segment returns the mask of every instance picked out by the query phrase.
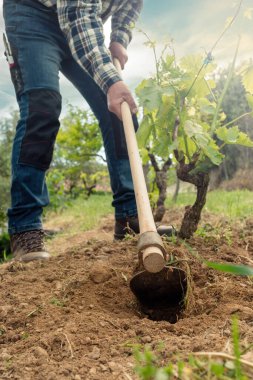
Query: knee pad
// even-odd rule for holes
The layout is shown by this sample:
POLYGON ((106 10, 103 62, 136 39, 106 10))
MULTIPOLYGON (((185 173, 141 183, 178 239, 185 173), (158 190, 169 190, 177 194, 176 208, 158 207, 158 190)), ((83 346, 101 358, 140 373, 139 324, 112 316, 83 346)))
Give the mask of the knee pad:
POLYGON ((54 146, 56 137, 60 126, 59 119, 61 108, 61 95, 56 91, 45 89, 30 90, 27 95, 26 93, 28 104, 28 114, 26 120, 26 125, 25 134, 22 140, 21 149, 18 163, 32 166, 42 170, 47 170, 49 167, 52 160, 54 146))

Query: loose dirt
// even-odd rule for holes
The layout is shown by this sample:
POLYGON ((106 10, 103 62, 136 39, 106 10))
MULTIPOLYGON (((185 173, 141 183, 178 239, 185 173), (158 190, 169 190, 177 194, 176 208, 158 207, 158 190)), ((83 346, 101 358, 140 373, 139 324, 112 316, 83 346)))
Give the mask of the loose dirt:
MULTIPOLYGON (((253 314, 252 310, 253 292, 253 281, 245 278, 217 272, 206 267, 188 251, 194 248, 203 258, 214 261, 253 265, 253 220, 242 220, 232 225, 225 219, 205 214, 198 235, 185 244, 176 240, 167 244, 169 253, 177 257, 186 257, 190 269, 192 282, 188 308, 183 314, 175 317, 176 324, 165 321, 154 321, 140 311, 138 304, 129 289, 129 281, 137 263, 136 240, 132 239, 116 243, 112 241, 113 217, 107 218, 97 230, 81 233, 71 238, 57 237, 48 243, 52 251, 58 254, 47 262, 25 264, 9 263, 0 266, 0 379, 46 380, 69 379, 77 380, 88 379, 118 379, 123 380, 136 379, 134 372, 133 346, 137 344, 148 345, 154 350, 163 342, 164 361, 169 361, 175 352, 220 351, 231 352, 231 317, 236 314, 239 319, 241 342, 243 348, 253 342, 253 314)), ((182 211, 171 214, 169 220, 177 227, 182 216, 182 211)))

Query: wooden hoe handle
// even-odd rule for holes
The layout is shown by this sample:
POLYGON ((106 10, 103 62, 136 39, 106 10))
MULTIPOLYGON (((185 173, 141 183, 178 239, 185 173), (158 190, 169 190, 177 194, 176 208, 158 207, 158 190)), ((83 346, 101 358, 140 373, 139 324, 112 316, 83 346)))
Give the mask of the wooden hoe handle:
MULTIPOLYGON (((164 268, 165 262, 164 256, 165 252, 162 241, 157 232, 150 204, 142 166, 141 158, 140 157, 130 108, 127 102, 123 102, 121 105, 122 118, 130 163, 135 195, 137 206, 140 229, 140 238, 138 244, 139 251, 142 252, 142 256, 144 268, 149 272, 156 273, 160 271, 164 268)), ((121 76, 121 67, 118 59, 114 58, 114 64, 121 76)))

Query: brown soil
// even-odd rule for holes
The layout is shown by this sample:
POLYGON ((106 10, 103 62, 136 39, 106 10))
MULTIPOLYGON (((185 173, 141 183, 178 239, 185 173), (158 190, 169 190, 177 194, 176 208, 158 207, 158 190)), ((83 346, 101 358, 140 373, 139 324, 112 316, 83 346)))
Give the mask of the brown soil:
POLYGON ((234 175, 232 179, 228 180, 224 180, 219 186, 219 188, 227 191, 240 190, 246 190, 253 191, 253 183, 252 179, 253 171, 252 169, 244 170, 239 169, 234 175))
MULTIPOLYGON (((175 352, 220 351, 231 352, 231 316, 236 314, 239 318, 242 345, 247 346, 253 342, 253 316, 252 309, 253 291, 252 280, 221 273, 208 269, 191 255, 184 244, 176 241, 167 245, 169 253, 179 257, 186 257, 191 271, 192 291, 187 309, 174 324, 164 321, 154 321, 141 312, 135 299, 129 289, 129 282, 137 261, 136 243, 135 239, 117 243, 112 242, 112 232, 113 220, 109 217, 96 232, 81 233, 72 239, 56 238, 49 243, 53 251, 61 253, 47 262, 22 265, 17 263, 4 264, 0 268, 0 379, 36 379, 40 380, 71 379, 75 380, 86 379, 136 379, 133 368, 132 344, 149 344, 154 350, 162 341, 164 345, 164 359, 169 360, 175 352)), ((253 220, 240 221, 231 227, 227 220, 204 214, 202 225, 202 236, 196 236, 187 243, 195 248, 202 257, 214 261, 253 264, 253 239, 252 234, 253 220)), ((170 220, 177 226, 182 217, 182 211, 170 215, 170 220)))

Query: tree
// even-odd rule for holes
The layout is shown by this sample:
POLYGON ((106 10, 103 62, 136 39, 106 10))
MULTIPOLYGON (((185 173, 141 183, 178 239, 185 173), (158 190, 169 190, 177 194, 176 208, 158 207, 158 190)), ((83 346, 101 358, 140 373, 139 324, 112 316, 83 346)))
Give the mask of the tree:
MULTIPOLYGON (((143 81, 137 88, 137 94, 143 109, 143 120, 137 134, 140 146, 143 151, 147 150, 147 154, 156 156, 157 160, 165 162, 170 159, 173 152, 177 162, 177 175, 180 180, 194 184, 197 190, 196 200, 193 206, 187 206, 180 230, 179 235, 184 238, 189 238, 196 231, 205 202, 209 181, 210 170, 215 166, 219 166, 224 159, 224 155, 221 150, 224 146, 237 144, 253 148, 253 143, 247 135, 239 130, 238 126, 230 122, 224 123, 226 116, 221 108, 223 101, 233 77, 237 52, 236 52, 222 91, 219 97, 215 97, 214 90, 216 86, 214 71, 216 67, 211 60, 198 55, 192 55, 184 57, 178 63, 173 55, 162 56, 157 63, 157 70, 156 75, 143 81)), ((246 97, 250 108, 253 109, 253 66, 248 63, 241 71, 240 77, 247 93, 246 97)))
MULTIPOLYGON (((224 97, 222 107, 227 119, 223 120, 223 124, 231 123, 231 127, 238 125, 240 130, 244 132, 253 140, 253 131, 252 127, 253 123, 253 117, 250 115, 251 111, 250 107, 247 101, 247 94, 242 82, 241 76, 235 73, 232 78, 231 83, 224 97), (241 114, 245 117, 240 118, 241 114), (236 123, 232 121, 236 119, 236 123)), ((221 151, 225 156, 225 158, 219 168, 214 171, 216 185, 219 185, 220 181, 231 179, 237 170, 246 170, 253 167, 253 152, 251 148, 247 147, 243 147, 236 145, 228 145, 223 147, 221 151)), ((226 69, 219 73, 217 82, 217 86, 214 92, 217 98, 221 94, 228 75, 228 70, 226 69)))
POLYGON ((47 176, 49 188, 53 205, 57 208, 69 194, 70 199, 76 197, 81 193, 84 193, 89 196, 99 180, 102 180, 102 172, 104 173, 106 166, 98 161, 106 161, 100 153, 102 146, 102 139, 99 127, 96 119, 91 112, 72 106, 69 106, 68 112, 61 122, 61 128, 57 137, 53 163, 51 168, 47 176))

